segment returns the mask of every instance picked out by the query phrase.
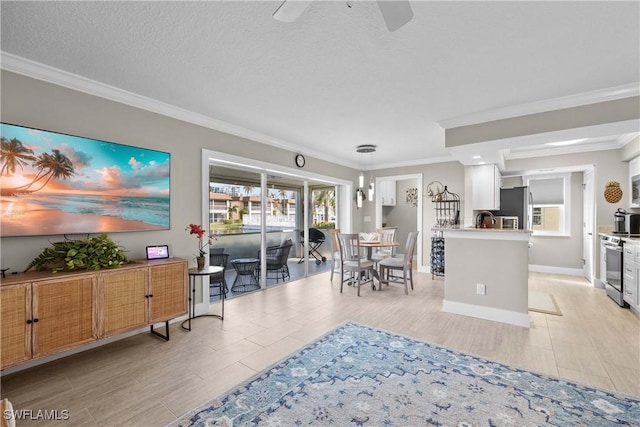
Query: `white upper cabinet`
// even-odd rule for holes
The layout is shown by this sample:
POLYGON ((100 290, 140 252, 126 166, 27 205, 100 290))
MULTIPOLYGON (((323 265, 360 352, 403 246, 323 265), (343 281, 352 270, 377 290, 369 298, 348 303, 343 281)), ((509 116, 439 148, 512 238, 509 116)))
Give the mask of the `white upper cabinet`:
POLYGON ((396 206, 396 181, 391 180, 389 181, 384 181, 380 182, 378 191, 380 196, 381 204, 384 206, 396 206))
POLYGON ((474 210, 500 210, 500 198, 501 176, 500 172, 497 166, 493 165, 481 165, 473 167, 472 176, 472 205, 474 210))

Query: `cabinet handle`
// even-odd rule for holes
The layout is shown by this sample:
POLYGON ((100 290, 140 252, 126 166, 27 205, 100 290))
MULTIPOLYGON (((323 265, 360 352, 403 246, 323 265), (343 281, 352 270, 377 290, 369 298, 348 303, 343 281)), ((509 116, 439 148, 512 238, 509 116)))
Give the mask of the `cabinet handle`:
POLYGON ((37 323, 39 320, 40 319, 37 318, 33 319, 33 323, 37 323))
POLYGON ((151 298, 153 297, 153 294, 151 294, 147 295, 151 298))
POLYGON ((31 319, 29 319, 25 322, 28 324, 32 324, 33 323, 31 319))

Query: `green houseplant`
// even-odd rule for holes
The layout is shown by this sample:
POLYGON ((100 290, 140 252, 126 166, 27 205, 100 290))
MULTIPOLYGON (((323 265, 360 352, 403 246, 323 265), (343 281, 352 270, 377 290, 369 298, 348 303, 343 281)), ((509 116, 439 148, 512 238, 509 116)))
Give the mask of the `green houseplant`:
POLYGON ((44 249, 28 266, 25 271, 33 269, 40 271, 51 267, 54 273, 60 271, 92 270, 109 269, 116 268, 122 266, 127 261, 124 250, 120 247, 104 233, 94 237, 89 237, 77 240, 67 239, 57 242, 52 242, 50 247, 44 249))

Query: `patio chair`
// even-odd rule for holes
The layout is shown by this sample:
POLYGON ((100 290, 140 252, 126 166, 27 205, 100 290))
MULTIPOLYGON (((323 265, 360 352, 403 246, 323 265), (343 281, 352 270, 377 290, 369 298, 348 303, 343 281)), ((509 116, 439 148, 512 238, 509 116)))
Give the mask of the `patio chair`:
POLYGON ((225 274, 228 263, 229 254, 224 253, 224 248, 212 248, 210 251, 210 260, 209 264, 212 266, 221 266, 224 268, 222 272, 210 275, 210 297, 219 296, 220 292, 215 293, 215 289, 222 289, 224 295, 227 296, 227 286, 225 274))
POLYGON ((360 286, 364 283, 371 282, 372 290, 376 290, 373 281, 374 264, 372 261, 365 259, 360 256, 360 245, 359 234, 356 233, 352 234, 339 233, 338 238, 340 253, 340 271, 341 279, 340 292, 342 293, 344 282, 347 280, 357 282, 357 295, 360 296, 360 286), (345 273, 350 273, 350 277, 345 280, 345 273), (365 277, 363 282, 363 272, 365 277))
POLYGON ((414 289, 412 272, 413 256, 419 231, 412 231, 408 236, 403 257, 399 258, 392 257, 383 259, 379 262, 380 274, 380 284, 384 283, 388 285, 391 282, 404 284, 404 290, 406 295, 408 295, 408 289, 407 282, 410 282, 412 291, 414 289), (402 270, 403 274, 402 277, 389 275, 390 270, 402 270))
MULTIPOLYGON (((278 246, 271 246, 266 248, 266 279, 275 278, 277 283, 278 283, 281 277, 283 281, 290 277, 289 271, 287 263, 290 251, 293 245, 291 239, 287 239, 278 246)), ((258 265, 258 277, 260 277, 260 265, 258 265)), ((258 260, 260 257, 260 253, 258 250, 258 260)))

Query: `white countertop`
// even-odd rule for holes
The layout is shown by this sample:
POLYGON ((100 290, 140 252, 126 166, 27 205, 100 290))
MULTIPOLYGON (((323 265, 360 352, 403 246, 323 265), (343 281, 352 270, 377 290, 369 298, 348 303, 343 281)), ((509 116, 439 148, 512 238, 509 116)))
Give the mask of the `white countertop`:
POLYGON ((435 231, 440 231, 469 232, 492 233, 515 233, 526 234, 530 235, 532 232, 531 230, 515 229, 505 229, 483 228, 476 228, 471 226, 469 227, 450 227, 446 228, 438 227, 433 227, 432 230, 435 231))
POLYGON ((442 232, 444 238, 469 239, 502 240, 529 241, 532 232, 531 230, 509 229, 497 229, 485 228, 466 227, 462 228, 435 228, 432 230, 442 232))

